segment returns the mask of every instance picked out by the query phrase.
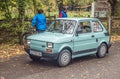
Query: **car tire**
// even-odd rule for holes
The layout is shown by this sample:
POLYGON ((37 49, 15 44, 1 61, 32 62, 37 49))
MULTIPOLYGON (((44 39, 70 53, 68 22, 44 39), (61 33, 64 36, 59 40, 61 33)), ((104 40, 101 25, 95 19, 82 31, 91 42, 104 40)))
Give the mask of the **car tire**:
POLYGON ((40 57, 39 57, 29 54, 29 57, 34 61, 38 61, 42 58, 40 57))
POLYGON ((106 44, 104 43, 102 43, 99 47, 97 52, 96 55, 98 58, 102 58, 106 56, 107 54, 108 49, 106 44))
POLYGON ((70 62, 71 60, 71 52, 67 49, 63 49, 60 53, 58 59, 58 65, 61 67, 67 66, 70 62))

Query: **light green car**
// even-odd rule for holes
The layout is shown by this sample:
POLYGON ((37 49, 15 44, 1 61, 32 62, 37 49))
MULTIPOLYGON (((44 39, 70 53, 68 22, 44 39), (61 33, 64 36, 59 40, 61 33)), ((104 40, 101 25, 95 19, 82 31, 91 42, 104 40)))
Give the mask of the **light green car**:
POLYGON ((104 26, 99 19, 95 18, 58 18, 54 21, 53 21, 45 32, 40 33, 32 35, 27 38, 27 45, 25 48, 26 51, 29 55, 32 60, 37 61, 35 60, 40 60, 40 58, 49 58, 57 60, 59 66, 66 66, 70 63, 71 59, 78 57, 94 54, 96 54, 96 56, 100 58, 104 57, 108 54, 108 50, 111 45, 110 42, 110 37, 108 32, 105 28, 104 26))

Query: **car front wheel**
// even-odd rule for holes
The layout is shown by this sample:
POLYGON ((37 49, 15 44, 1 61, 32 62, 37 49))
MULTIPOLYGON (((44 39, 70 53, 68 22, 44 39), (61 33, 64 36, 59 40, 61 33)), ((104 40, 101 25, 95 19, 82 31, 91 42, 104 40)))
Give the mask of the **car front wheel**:
POLYGON ((62 67, 65 66, 66 66, 70 63, 71 59, 71 52, 67 49, 65 49, 61 51, 58 58, 58 65, 62 67))
POLYGON ((107 45, 104 43, 102 43, 98 49, 97 53, 96 54, 98 58, 102 58, 106 56, 107 52, 107 45))

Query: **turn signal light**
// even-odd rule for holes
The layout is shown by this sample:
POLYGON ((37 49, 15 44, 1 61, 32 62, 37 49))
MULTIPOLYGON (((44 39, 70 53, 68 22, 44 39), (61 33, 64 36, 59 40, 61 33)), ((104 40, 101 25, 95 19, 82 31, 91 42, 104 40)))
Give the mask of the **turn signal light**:
POLYGON ((51 53, 52 51, 52 50, 47 48, 46 51, 46 52, 51 53))

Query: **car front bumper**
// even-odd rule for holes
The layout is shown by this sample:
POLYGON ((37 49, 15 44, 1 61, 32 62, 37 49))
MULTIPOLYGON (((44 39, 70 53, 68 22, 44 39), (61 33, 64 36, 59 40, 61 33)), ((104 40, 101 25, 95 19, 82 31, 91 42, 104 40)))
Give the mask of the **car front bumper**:
MULTIPOLYGON (((50 53, 42 52, 42 54, 41 58, 48 58, 56 60, 58 57, 59 53, 50 53)), ((32 49, 28 48, 24 48, 27 53, 30 54, 30 50, 32 49)))

